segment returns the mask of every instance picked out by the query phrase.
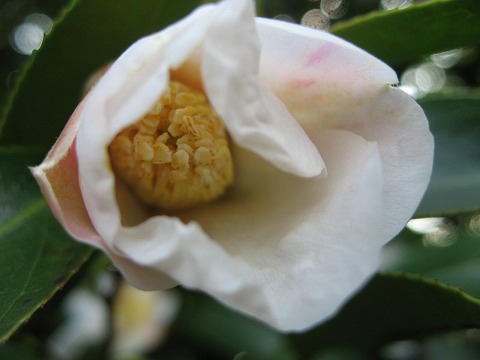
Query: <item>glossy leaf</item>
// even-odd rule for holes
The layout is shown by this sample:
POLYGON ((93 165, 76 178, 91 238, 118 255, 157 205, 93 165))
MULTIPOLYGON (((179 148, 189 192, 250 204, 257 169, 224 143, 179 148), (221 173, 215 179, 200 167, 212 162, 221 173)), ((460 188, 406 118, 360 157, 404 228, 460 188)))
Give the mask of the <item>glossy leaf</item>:
POLYGON ((52 215, 27 167, 36 163, 44 156, 42 151, 28 149, 0 147, 0 313, 0 342, 6 340, 10 335, 57 291, 58 291, 87 258, 92 250, 71 240, 52 215))
POLYGON ((32 360, 45 360, 35 354, 32 348, 33 346, 27 342, 19 344, 13 344, 9 343, 0 345, 0 359, 11 359, 32 360))
POLYGON ((382 274, 376 276, 365 288, 346 305, 338 315, 323 325, 307 333, 292 336, 298 348, 303 350, 303 358, 307 358, 313 354, 319 349, 330 347, 360 348, 369 351, 374 351, 389 341, 426 336, 448 330, 457 329, 463 329, 480 326, 480 301, 456 289, 431 280, 412 275, 402 274, 382 274))
POLYGON ((444 0, 440 1, 432 1, 411 6, 404 9, 373 13, 347 21, 339 23, 331 28, 331 32, 357 45, 378 57, 391 65, 398 65, 417 60, 424 56, 460 47, 476 45, 480 38, 480 3, 476 0, 444 0))
POLYGON ((449 214, 467 211, 480 208, 480 98, 476 97, 449 97, 421 101, 421 105, 430 121, 430 127, 435 139, 435 146, 434 169, 429 187, 417 211, 417 215, 436 214, 449 214))
POLYGON ((480 251, 480 232, 468 223, 474 224, 475 219, 480 219, 479 215, 469 217, 463 217, 460 224, 456 225, 454 221, 445 218, 440 225, 432 226, 427 235, 417 234, 407 229, 385 247, 384 252, 385 259, 383 269, 390 271, 403 271, 418 274, 454 286, 475 297, 480 297, 480 251))
POLYGON ((224 307, 210 298, 197 293, 184 293, 183 308, 180 316, 171 329, 171 340, 163 345, 170 350, 179 344, 186 348, 193 348, 204 354, 214 348, 215 355, 231 359, 235 353, 244 352, 247 359, 269 359, 273 358, 298 359, 308 359, 333 353, 340 349, 345 358, 361 358, 363 353, 368 359, 385 344, 395 340, 419 338, 451 330, 466 329, 480 326, 480 301, 464 293, 458 289, 427 278, 404 273, 384 273, 375 276, 370 283, 351 299, 337 315, 328 321, 305 333, 285 336, 269 329, 256 321, 245 317, 224 307))
POLYGON ((98 69, 112 61, 131 44, 140 37, 159 30, 188 13, 199 2, 195 0, 185 0, 178 2, 163 0, 90 0, 76 0, 63 15, 45 40, 41 49, 31 58, 28 66, 21 74, 9 100, 3 120, 0 124, 1 133, 0 142, 6 144, 52 145, 81 98, 82 89, 89 76, 98 69))

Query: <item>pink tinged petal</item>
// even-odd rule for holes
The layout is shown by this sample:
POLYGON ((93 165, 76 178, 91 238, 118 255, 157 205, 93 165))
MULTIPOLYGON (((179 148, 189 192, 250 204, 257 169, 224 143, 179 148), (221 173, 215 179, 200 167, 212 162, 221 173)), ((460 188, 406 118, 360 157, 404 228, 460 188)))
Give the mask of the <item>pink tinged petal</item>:
POLYGON ((203 45, 202 74, 204 78, 204 86, 211 102, 223 120, 231 136, 237 144, 257 154, 282 170, 299 176, 310 177, 320 174, 325 166, 317 150, 298 123, 291 115, 281 101, 260 80, 258 74, 260 51, 255 25, 252 1, 230 1, 218 15, 217 19, 211 25, 203 45))
POLYGON ((281 22, 257 18, 257 27, 262 44, 261 75, 296 118, 300 121, 310 135, 325 129, 344 129, 378 143, 383 170, 384 224, 385 242, 398 233, 413 214, 427 186, 431 172, 433 156, 433 139, 428 127, 428 123, 420 107, 407 95, 389 85, 397 83, 396 75, 387 65, 360 49, 330 34, 281 22), (281 63, 274 61, 279 58, 283 59, 281 63))
MULTIPOLYGON (((326 61, 331 55, 333 55, 338 48, 336 45, 329 43, 321 47, 310 55, 305 63, 305 68, 312 67, 317 65, 322 62, 326 61)), ((310 80, 313 81, 315 80, 310 80)))
POLYGON ((38 166, 31 169, 34 176, 39 184, 44 195, 48 202, 53 213, 70 235, 91 245, 98 247, 101 240, 90 219, 84 204, 78 181, 78 165, 75 147, 76 134, 79 126, 80 115, 86 102, 82 102, 76 109, 56 143, 47 156, 43 163, 38 166))
POLYGON ((137 227, 122 229, 117 246, 139 263, 169 274, 177 281, 187 287, 204 291, 231 307, 258 318, 281 330, 303 330, 330 316, 375 272, 382 240, 381 219, 382 204, 381 193, 381 169, 377 146, 345 131, 331 131, 318 134, 313 140, 321 151, 329 170, 328 178, 302 179, 279 171, 251 153, 237 149, 237 160, 241 169, 236 187, 230 198, 184 215, 182 221, 194 221, 186 227, 162 217, 152 218, 137 227), (135 235, 135 243, 129 240, 135 235))
MULTIPOLYGON (((394 71, 379 60, 360 49, 328 33, 284 22, 257 18, 257 26, 262 48, 260 74, 274 92, 284 103, 298 121, 307 129, 311 126, 324 128, 337 127, 336 117, 348 114, 348 109, 370 103, 374 100, 379 90, 384 88, 389 84, 396 84, 398 80, 394 71)), ((350 117, 348 121, 356 121, 350 117)))
POLYGON ((78 174, 78 162, 75 145, 77 132, 80 122, 80 115, 83 111, 85 102, 83 101, 74 112, 56 143, 42 163, 31 170, 51 208, 53 214, 71 236, 80 241, 105 251, 117 267, 121 269, 128 280, 144 286, 148 286, 145 282, 145 273, 155 273, 157 287, 167 288, 177 285, 169 277, 154 270, 146 269, 137 265, 127 258, 120 256, 109 248, 97 232, 91 221, 84 204, 82 194, 80 190, 78 174))

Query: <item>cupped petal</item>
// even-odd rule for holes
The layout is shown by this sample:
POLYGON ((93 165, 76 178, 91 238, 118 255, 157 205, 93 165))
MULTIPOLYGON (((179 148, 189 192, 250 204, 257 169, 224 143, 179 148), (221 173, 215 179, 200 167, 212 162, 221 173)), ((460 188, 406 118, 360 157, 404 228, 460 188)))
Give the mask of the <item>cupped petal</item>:
MULTIPOLYGON (((199 45, 210 23, 215 17, 214 5, 206 5, 198 9, 182 21, 176 23, 163 31, 137 41, 117 60, 111 66, 90 92, 81 115, 81 120, 77 140, 77 149, 80 174, 86 174, 79 177, 84 203, 96 229, 107 244, 113 249, 117 231, 124 225, 121 221, 121 212, 126 216, 125 209, 120 209, 122 199, 116 196, 116 191, 121 194, 116 183, 111 167, 107 147, 117 133, 135 122, 148 111, 163 91, 169 80, 169 72, 171 68, 180 67, 182 63, 199 45)), ((145 212, 139 212, 134 219, 126 219, 125 225, 129 225, 133 221, 139 222, 149 217, 145 212)))
MULTIPOLYGON (((199 51, 204 53, 201 62, 214 61, 215 55, 208 50, 222 29, 219 23, 229 22, 229 27, 237 30, 224 32, 231 35, 230 42, 254 57, 253 61, 258 63, 255 34, 249 32, 254 30, 254 20, 251 1, 245 0, 227 0, 215 5, 202 6, 189 16, 166 29, 136 42, 114 63, 91 91, 81 114, 81 121, 77 141, 80 174, 89 174, 80 178, 80 185, 86 206, 97 231, 110 246, 114 246, 117 230, 122 227, 121 218, 114 193, 115 181, 110 165, 107 149, 114 136, 127 126, 132 124, 148 111, 165 87, 169 79, 170 70, 180 68, 187 60, 194 63, 199 51), (244 37, 242 31, 245 27, 249 40, 235 43, 244 37)), ((268 159, 283 169, 290 163, 290 170, 304 176, 312 176, 322 171, 323 163, 318 152, 304 132, 274 95, 265 90, 258 99, 249 98, 245 106, 270 108, 270 118, 253 119, 250 123, 258 126, 251 126, 252 137, 257 140, 257 146, 251 149, 263 156, 272 141, 281 144, 276 151, 278 157, 268 159), (279 112, 289 115, 283 118, 274 116, 279 112), (268 99, 265 104, 261 99, 268 99)), ((236 88, 240 78, 253 79, 258 75, 253 65, 244 67, 239 66, 247 57, 234 58, 234 54, 220 61, 233 61, 235 66, 222 66, 213 74, 201 74, 203 84, 207 89, 207 95, 215 108, 223 94, 217 92, 210 94, 208 89, 213 78, 222 79, 221 85, 225 91, 231 87, 236 90, 228 97, 233 101, 236 92, 249 91, 236 88), (244 72, 231 83, 231 72, 237 73, 239 69, 244 72)), ((232 120, 248 119, 248 113, 232 120)), ((236 129, 229 129, 234 139, 236 129)), ((224 119, 228 126, 231 120, 224 119)), ((238 144, 245 147, 250 144, 238 144)), ((242 106, 235 108, 241 111, 242 106)), ((219 114, 226 117, 230 114, 219 114)))
POLYGON ((359 48, 328 33, 287 23, 257 18, 257 27, 262 46, 261 75, 275 93, 311 135, 323 129, 345 129, 361 136, 367 140, 378 143, 383 168, 384 228, 384 242, 388 241, 403 228, 415 210, 427 186, 432 169, 433 151, 433 139, 424 113, 414 100, 400 90, 389 85, 397 83, 397 78, 392 69, 382 62, 359 48), (281 63, 274 61, 281 58, 281 63))
POLYGON ((204 291, 231 307, 258 318, 281 330, 303 330, 333 314, 375 271, 382 240, 381 219, 382 204, 381 193, 381 167, 377 145, 345 131, 327 131, 316 135, 313 140, 322 153, 329 171, 329 177, 299 178, 278 170, 252 153, 237 148, 236 155, 240 172, 234 189, 227 198, 203 208, 185 213, 179 218, 189 226, 182 226, 180 219, 174 224, 163 217, 154 217, 134 228, 126 228, 119 232, 118 248, 140 264, 167 273, 186 287, 204 291))

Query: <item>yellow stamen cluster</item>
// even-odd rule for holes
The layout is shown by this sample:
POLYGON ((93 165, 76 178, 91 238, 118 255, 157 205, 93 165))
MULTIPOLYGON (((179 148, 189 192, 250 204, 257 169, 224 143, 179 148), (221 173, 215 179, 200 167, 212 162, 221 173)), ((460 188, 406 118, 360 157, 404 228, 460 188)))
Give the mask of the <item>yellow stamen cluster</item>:
POLYGON ((233 165, 225 129, 221 121, 207 102, 205 95, 177 81, 172 81, 157 102, 146 115, 135 124, 125 129, 115 137, 109 147, 110 158, 115 174, 124 180, 144 203, 166 210, 176 210, 189 208, 212 201, 222 195, 233 180, 233 165))

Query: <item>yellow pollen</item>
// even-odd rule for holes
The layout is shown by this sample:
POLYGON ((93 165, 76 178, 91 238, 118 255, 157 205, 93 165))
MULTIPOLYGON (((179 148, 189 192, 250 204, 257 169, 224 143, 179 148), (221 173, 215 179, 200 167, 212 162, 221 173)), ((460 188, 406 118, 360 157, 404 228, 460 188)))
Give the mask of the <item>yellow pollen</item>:
POLYGON ((136 123, 120 132, 113 140, 109 147, 110 160, 115 174, 126 182, 129 186, 144 203, 169 211, 184 209, 207 203, 220 197, 233 180, 233 165, 226 132, 222 122, 207 102, 204 94, 176 81, 171 81, 163 94, 146 115, 136 123))

